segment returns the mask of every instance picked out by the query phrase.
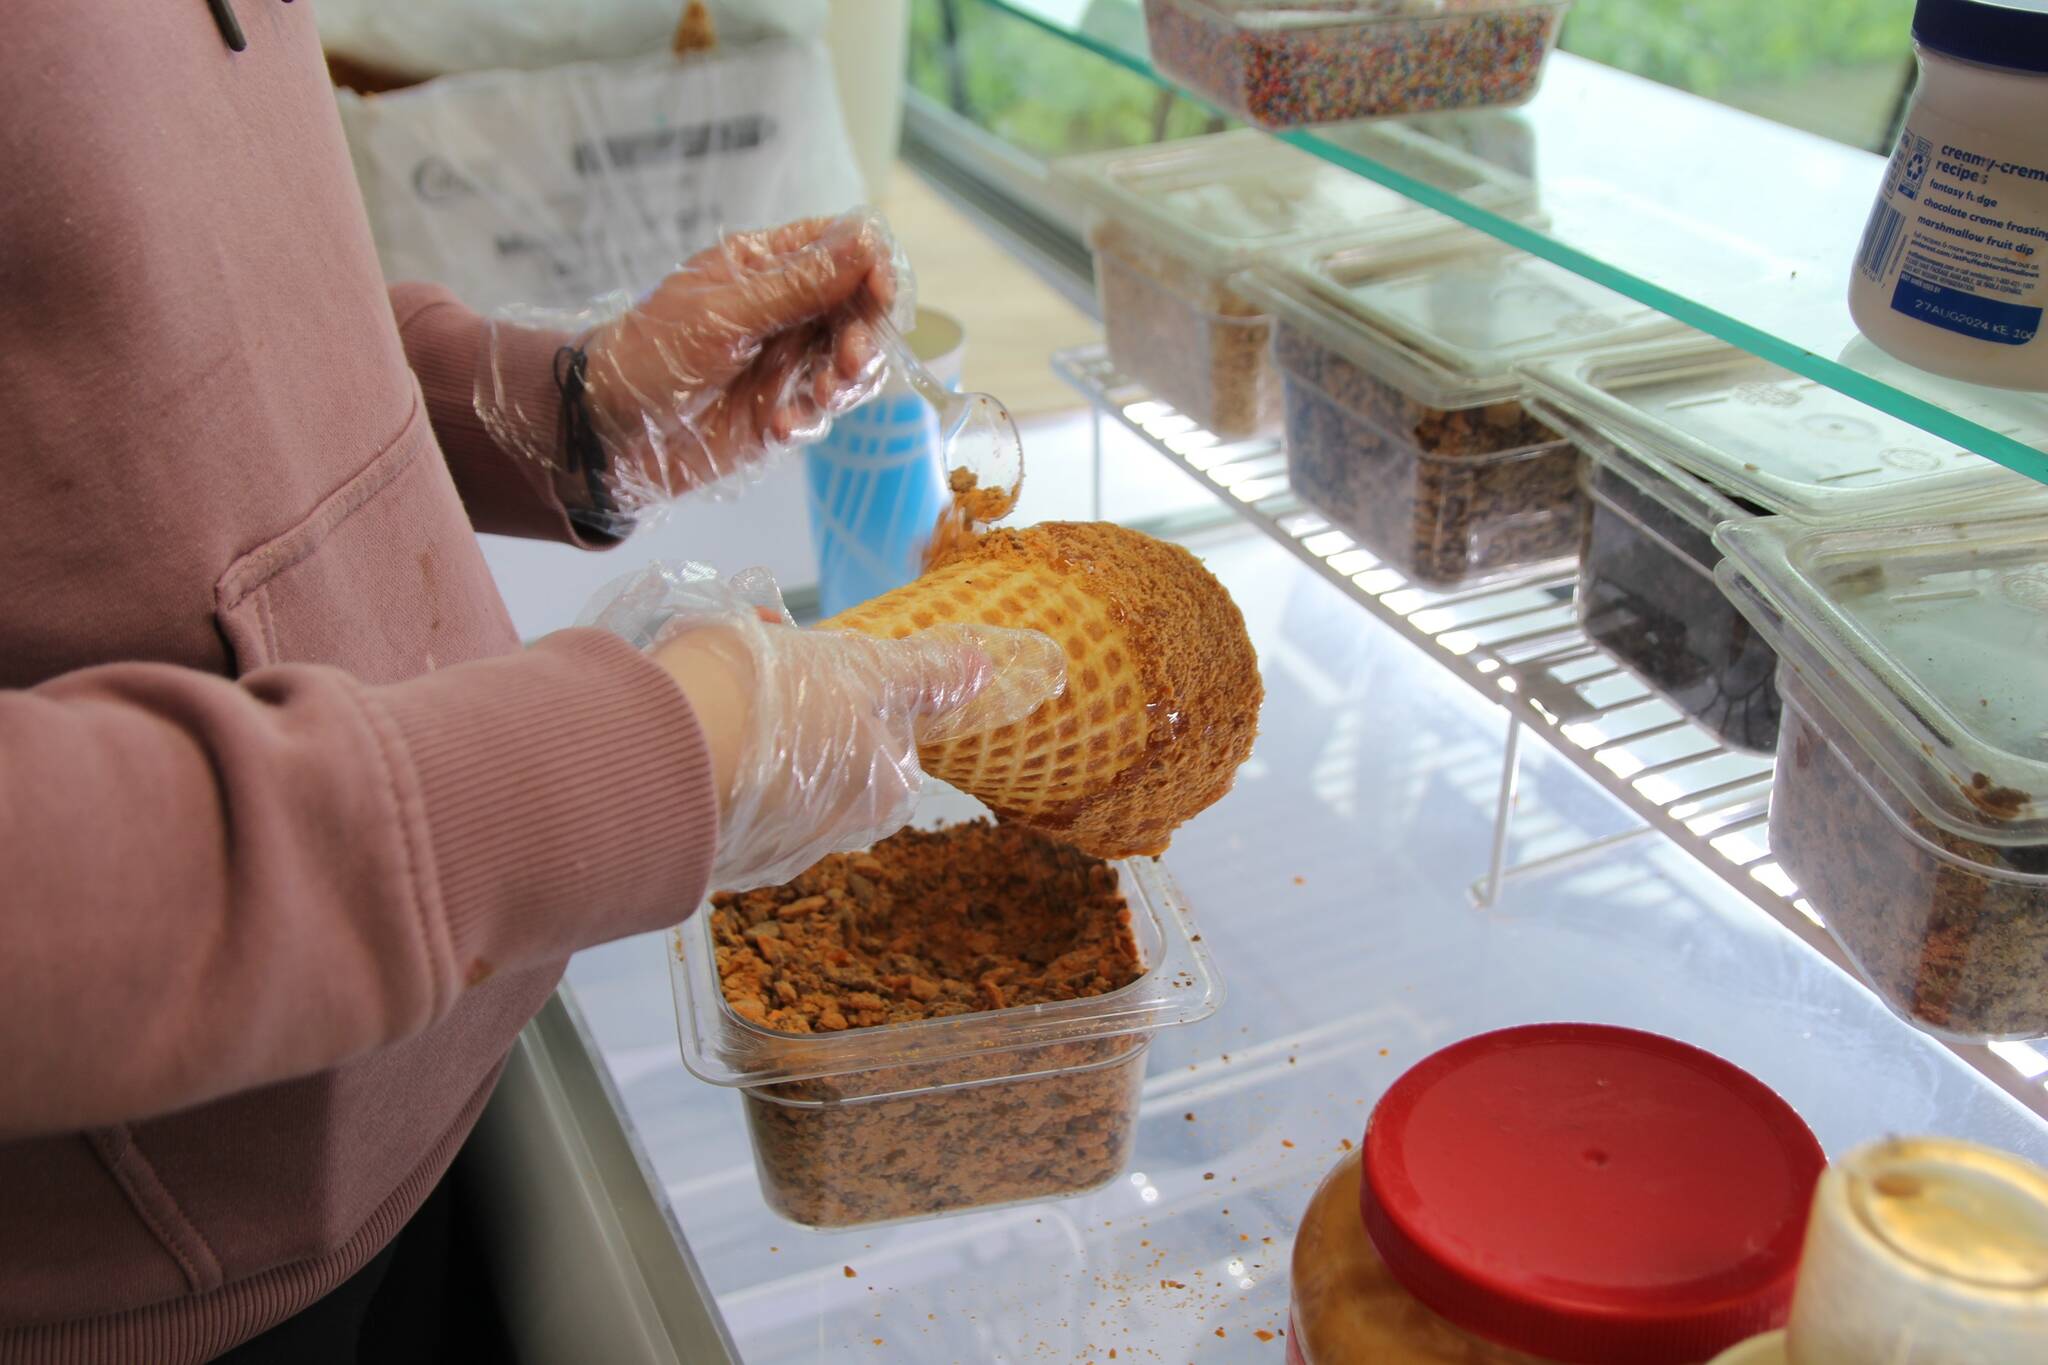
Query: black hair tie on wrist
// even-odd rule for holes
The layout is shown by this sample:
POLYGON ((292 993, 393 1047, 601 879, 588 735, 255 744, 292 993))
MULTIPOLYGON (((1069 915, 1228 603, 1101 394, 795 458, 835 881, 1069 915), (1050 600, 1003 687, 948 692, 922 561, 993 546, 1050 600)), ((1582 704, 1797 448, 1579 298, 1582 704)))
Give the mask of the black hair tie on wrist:
POLYGON ((568 508, 570 520, 578 527, 612 538, 623 534, 623 519, 608 484, 609 456, 592 423, 587 401, 587 352, 572 343, 561 347, 555 354, 554 376, 561 398, 560 445, 569 474, 581 475, 588 504, 568 508))

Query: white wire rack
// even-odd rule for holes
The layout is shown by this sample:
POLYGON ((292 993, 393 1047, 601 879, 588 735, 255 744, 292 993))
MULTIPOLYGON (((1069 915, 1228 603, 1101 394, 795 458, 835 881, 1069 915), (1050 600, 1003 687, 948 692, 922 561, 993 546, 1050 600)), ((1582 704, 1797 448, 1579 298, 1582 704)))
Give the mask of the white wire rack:
MULTIPOLYGON (((1490 864, 1472 888, 1475 902, 1492 905, 1515 878, 1599 855, 1621 843, 1658 834, 1671 840, 1819 953, 1853 975, 1853 969, 1816 912, 1769 853, 1767 820, 1773 760, 1730 749, 1608 656, 1584 634, 1575 615, 1571 566, 1552 567, 1467 589, 1440 592, 1413 584, 1295 496, 1288 487, 1284 444, 1271 437, 1232 442, 1217 437, 1118 372, 1098 345, 1056 352, 1052 366, 1094 406, 1097 515, 1101 490, 1101 421, 1113 419, 1215 494, 1223 502, 1507 714, 1507 725, 1490 864), (1533 732, 1640 819, 1639 828, 1514 866, 1507 859, 1524 731, 1533 732)), ((1949 1044, 1954 1052, 2043 1118, 2048 1118, 2048 1055, 2029 1043, 1949 1044)))

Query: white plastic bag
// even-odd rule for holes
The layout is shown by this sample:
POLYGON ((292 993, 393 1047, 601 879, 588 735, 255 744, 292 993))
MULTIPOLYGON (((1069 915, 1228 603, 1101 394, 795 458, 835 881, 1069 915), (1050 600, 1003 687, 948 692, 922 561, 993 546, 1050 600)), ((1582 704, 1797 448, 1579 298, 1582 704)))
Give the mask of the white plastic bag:
MULTIPOLYGON (((627 58, 667 48, 685 0, 321 0, 315 13, 324 50, 373 69, 420 77, 502 68, 533 69, 579 61, 627 58)), ((768 38, 811 39, 824 35, 830 0, 709 0, 721 43, 745 43, 768 38)))
POLYGON ((845 211, 866 197, 843 125, 829 57, 819 42, 771 41, 678 58, 664 49, 634 59, 446 76, 373 98, 338 91, 342 116, 386 278, 442 282, 480 312, 511 305, 574 309, 617 290, 636 296, 723 231, 845 211))

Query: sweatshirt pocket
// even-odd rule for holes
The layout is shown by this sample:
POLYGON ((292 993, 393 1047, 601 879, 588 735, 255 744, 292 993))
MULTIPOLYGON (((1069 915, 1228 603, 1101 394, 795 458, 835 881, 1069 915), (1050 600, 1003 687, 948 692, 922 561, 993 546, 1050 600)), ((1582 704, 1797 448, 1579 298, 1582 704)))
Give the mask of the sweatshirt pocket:
POLYGON ((513 650, 518 640, 435 440, 418 397, 402 432, 383 452, 285 532, 237 558, 216 584, 216 618, 241 674, 272 663, 302 662, 338 665, 365 683, 397 682, 451 663, 513 650))

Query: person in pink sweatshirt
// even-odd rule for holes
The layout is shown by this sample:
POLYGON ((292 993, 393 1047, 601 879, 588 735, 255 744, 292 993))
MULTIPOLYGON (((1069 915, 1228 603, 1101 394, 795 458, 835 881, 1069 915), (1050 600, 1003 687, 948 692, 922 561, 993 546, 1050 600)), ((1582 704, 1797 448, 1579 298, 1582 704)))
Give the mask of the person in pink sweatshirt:
MULTIPOLYGON (((916 787, 916 727, 967 705, 1034 643, 981 632, 886 643, 795 631, 756 586, 677 576, 659 587, 667 618, 638 642, 602 629, 567 629, 522 649, 481 557, 477 530, 603 545, 623 530, 634 491, 675 492, 811 433, 875 383, 873 352, 855 318, 888 304, 887 244, 859 220, 753 234, 687 266, 626 317, 577 339, 491 327, 441 289, 382 281, 307 2, 13 0, 0 61, 0 412, 0 751, 0 1362, 457 1360, 436 1279, 461 1270, 442 1180, 492 1089, 509 1046, 577 948, 678 922, 713 884, 761 884, 901 825, 916 787)), ((1030 682, 1004 704, 1035 705, 1047 692, 1030 682)))

